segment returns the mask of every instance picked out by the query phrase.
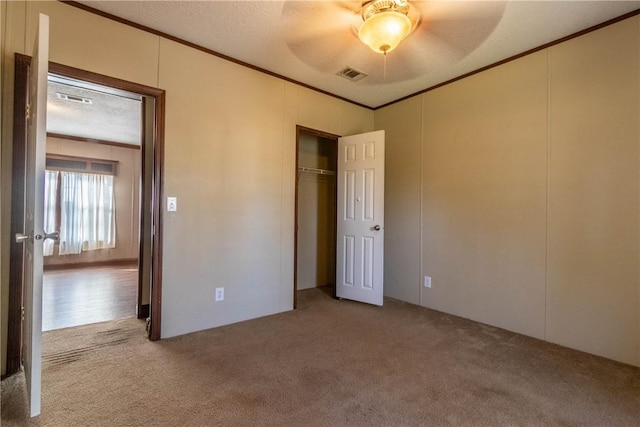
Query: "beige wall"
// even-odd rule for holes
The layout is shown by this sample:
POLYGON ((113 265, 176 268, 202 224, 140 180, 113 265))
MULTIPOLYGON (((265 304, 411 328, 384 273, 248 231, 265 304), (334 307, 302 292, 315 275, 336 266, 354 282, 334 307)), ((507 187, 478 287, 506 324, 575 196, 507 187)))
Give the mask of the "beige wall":
POLYGON ((539 338, 544 335, 544 283, 546 127, 546 53, 538 53, 482 74, 476 75, 423 97, 423 203, 422 207, 423 273, 432 277, 432 289, 423 291, 422 303, 432 308, 476 319, 539 338))
POLYGON ((167 214, 164 233, 163 304, 162 330, 165 337, 292 309, 295 166, 295 124, 338 134, 346 134, 372 130, 373 112, 357 107, 163 39, 160 48, 160 87, 167 89, 167 141, 175 142, 166 146, 166 194, 178 197, 179 212, 167 214), (215 287, 225 287, 225 302, 214 303, 215 287), (188 257, 167 257, 167 248, 173 248, 176 254, 189 254, 188 257), (198 238, 184 238, 195 233, 198 238))
MULTIPOLYGON (((13 52, 27 53, 24 40, 31 44, 37 12, 42 10, 51 17, 51 61, 159 88, 166 89, 165 194, 178 197, 178 212, 165 215, 164 240, 162 336, 166 337, 292 309, 293 299, 293 254, 296 124, 344 136, 373 130, 373 112, 282 80, 240 66, 162 38, 57 2, 6 2, 9 25, 5 29, 3 83, 3 120, 11 120, 13 75, 4 71, 13 67, 13 52), (214 303, 215 287, 225 287, 225 301, 214 303)), ((3 126, 2 150, 3 244, 8 243, 7 227, 9 213, 4 200, 10 200, 9 183, 4 177, 10 176, 11 140, 10 130, 3 126)), ((5 270, 8 260, 3 246, 2 292, 4 306, 8 281, 5 270)), ((3 316, 2 331, 6 331, 6 321, 3 316)))
POLYGON ((640 227, 639 145, 640 141, 640 17, 635 17, 380 110, 375 112, 375 128, 387 130, 387 159, 407 157, 409 169, 398 175, 403 163, 388 161, 387 195, 407 193, 406 199, 387 204, 387 239, 397 239, 397 252, 410 255, 399 259, 387 257, 386 264, 402 265, 407 272, 422 271, 417 278, 405 272, 406 281, 387 286, 387 294, 413 302, 418 294, 422 305, 631 364, 640 366, 640 227), (418 217, 422 228, 419 244, 409 237, 418 217), (421 287, 424 274, 432 277, 432 289, 421 287), (412 158, 422 153, 419 168, 412 158))
POLYGON ((44 257, 44 266, 60 264, 107 261, 129 259, 137 259, 139 252, 139 207, 141 159, 141 150, 129 148, 81 142, 49 137, 47 137, 47 153, 118 161, 117 174, 114 178, 114 184, 116 215, 116 248, 87 251, 74 255, 57 255, 57 248, 53 255, 44 257))
POLYGON ((550 341, 631 363, 640 365, 639 205, 640 81, 640 16, 550 49, 550 134, 547 290, 547 336, 550 341))
POLYGON ((395 104, 375 112, 376 128, 385 130, 386 145, 385 151, 385 237, 384 286, 385 295, 419 305, 421 290, 420 283, 421 245, 420 233, 421 221, 420 214, 421 192, 421 138, 422 98, 414 97, 403 102, 395 104))

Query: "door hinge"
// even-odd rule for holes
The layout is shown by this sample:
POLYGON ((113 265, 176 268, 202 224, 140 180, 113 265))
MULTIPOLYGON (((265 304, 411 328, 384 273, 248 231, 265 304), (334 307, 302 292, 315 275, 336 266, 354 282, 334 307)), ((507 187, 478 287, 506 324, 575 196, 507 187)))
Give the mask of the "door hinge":
POLYGON ((30 118, 30 104, 26 104, 25 109, 25 117, 28 121, 30 118))
POLYGON ((25 319, 25 308, 23 307, 21 307, 21 321, 24 321, 25 319))

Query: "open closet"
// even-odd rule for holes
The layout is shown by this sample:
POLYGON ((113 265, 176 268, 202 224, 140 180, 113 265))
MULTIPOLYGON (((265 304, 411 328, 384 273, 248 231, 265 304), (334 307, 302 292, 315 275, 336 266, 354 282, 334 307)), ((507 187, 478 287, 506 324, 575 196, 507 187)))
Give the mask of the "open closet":
POLYGON ((336 201, 337 136, 309 129, 297 127, 297 176, 296 199, 296 265, 294 277, 296 291, 315 287, 332 286, 335 293, 336 201))

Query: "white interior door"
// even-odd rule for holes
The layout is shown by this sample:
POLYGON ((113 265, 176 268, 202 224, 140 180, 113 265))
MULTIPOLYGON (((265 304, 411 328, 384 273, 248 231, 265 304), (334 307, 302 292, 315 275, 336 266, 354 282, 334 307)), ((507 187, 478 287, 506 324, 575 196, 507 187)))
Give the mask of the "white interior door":
POLYGON ((27 106, 27 133, 25 195, 25 227, 24 234, 17 234, 16 240, 24 243, 23 283, 24 291, 23 301, 24 313, 22 344, 22 359, 25 372, 31 417, 39 415, 41 407, 41 351, 42 315, 43 240, 49 237, 43 230, 44 216, 44 173, 46 157, 46 105, 47 87, 49 18, 41 13, 30 68, 30 77, 27 106))
POLYGON ((337 297, 378 305, 383 305, 384 219, 384 152, 385 134, 383 130, 339 138, 338 145, 337 209, 336 292, 337 297))

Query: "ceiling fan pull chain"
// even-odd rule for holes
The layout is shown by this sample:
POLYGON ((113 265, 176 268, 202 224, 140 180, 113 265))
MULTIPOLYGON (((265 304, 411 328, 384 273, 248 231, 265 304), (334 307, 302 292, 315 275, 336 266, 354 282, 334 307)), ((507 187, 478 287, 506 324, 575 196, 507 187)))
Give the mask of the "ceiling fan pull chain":
POLYGON ((386 73, 387 57, 387 53, 385 50, 384 55, 384 66, 383 75, 383 79, 386 80, 386 73))

